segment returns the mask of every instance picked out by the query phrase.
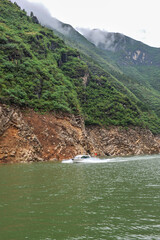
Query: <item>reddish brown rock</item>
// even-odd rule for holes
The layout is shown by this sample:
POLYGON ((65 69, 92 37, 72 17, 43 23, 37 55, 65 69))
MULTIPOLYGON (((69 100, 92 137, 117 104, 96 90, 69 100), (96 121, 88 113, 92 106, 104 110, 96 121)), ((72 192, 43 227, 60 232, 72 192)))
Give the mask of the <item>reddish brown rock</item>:
POLYGON ((160 153, 160 136, 155 136, 148 130, 142 129, 137 127, 133 128, 124 129, 120 127, 111 127, 107 129, 102 127, 94 126, 86 127, 85 129, 83 118, 78 116, 63 114, 55 114, 51 113, 42 115, 30 110, 21 111, 17 108, 0 105, 0 162, 17 162, 44 161, 53 161, 71 158, 78 154, 90 153, 92 156, 96 153, 101 156, 106 155, 115 156, 149 154, 160 153))
POLYGON ((111 127, 107 129, 99 127, 88 127, 87 130, 87 134, 90 139, 92 139, 92 143, 94 147, 100 149, 100 155, 122 156, 131 155, 132 155, 155 154, 160 152, 160 138, 158 135, 157 137, 152 134, 151 131, 137 127, 131 127, 126 129, 121 127, 111 127))
POLYGON ((5 105, 1 105, 0 108, 0 161, 3 162, 23 162, 36 161, 40 161, 42 160, 41 155, 41 145, 38 139, 30 127, 25 122, 21 113, 18 109, 7 107, 5 105))

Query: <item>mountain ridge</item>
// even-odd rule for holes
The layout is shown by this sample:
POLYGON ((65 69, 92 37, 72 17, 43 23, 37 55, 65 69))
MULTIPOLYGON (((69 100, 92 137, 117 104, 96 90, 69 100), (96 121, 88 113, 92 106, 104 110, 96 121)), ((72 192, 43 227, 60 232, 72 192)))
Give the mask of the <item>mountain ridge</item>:
POLYGON ((68 39, 63 35, 66 41, 77 45, 77 49, 70 48, 50 30, 40 25, 39 21, 32 11, 30 18, 26 14, 25 10, 21 10, 17 4, 13 4, 6 0, 1 2, 2 9, 1 26, 3 35, 1 39, 2 49, 2 64, 1 101, 8 103, 17 104, 21 106, 26 106, 34 108, 38 110, 57 111, 67 111, 84 115, 86 124, 118 125, 126 126, 130 124, 137 125, 152 126, 152 131, 158 127, 158 119, 155 114, 147 110, 147 106, 142 102, 118 79, 120 76, 130 82, 130 80, 113 65, 104 58, 108 58, 107 54, 103 54, 104 51, 96 47, 76 31, 70 25, 62 24, 63 28, 71 30, 68 39), (11 14, 7 16, 8 8, 14 7, 11 14), (150 122, 149 118, 155 119, 154 123, 150 122), (24 75, 27 80, 24 83, 24 75), (78 37, 79 41, 75 41, 78 37), (82 51, 78 52, 79 48, 82 51), (21 27, 19 24, 21 20, 21 27))

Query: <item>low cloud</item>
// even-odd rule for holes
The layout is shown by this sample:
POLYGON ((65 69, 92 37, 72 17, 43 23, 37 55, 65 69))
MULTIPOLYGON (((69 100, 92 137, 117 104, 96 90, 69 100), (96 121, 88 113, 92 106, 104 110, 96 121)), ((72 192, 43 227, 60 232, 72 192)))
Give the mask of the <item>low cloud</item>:
MULTIPOLYGON (((47 8, 41 3, 36 3, 30 2, 27 0, 9 0, 14 3, 15 2, 22 8, 20 9, 25 9, 25 10, 29 16, 31 12, 38 18, 38 19, 41 24, 42 25, 48 27, 61 33, 65 35, 69 35, 72 28, 69 24, 65 24, 61 22, 55 18, 52 17, 51 14, 47 8)), ((121 42, 121 48, 124 43, 125 39, 124 35, 117 33, 113 33, 96 29, 90 30, 92 29, 77 28, 79 29, 75 29, 78 31, 87 38, 87 39, 98 47, 102 49, 110 50, 111 51, 116 51, 118 47, 119 48, 121 42)))
POLYGON ((30 2, 26 0, 9 0, 14 3, 15 2, 22 8, 20 9, 25 9, 25 10, 29 16, 32 11, 35 16, 36 16, 41 24, 41 25, 49 27, 58 31, 65 35, 69 34, 69 30, 70 31, 72 27, 71 26, 66 24, 66 25, 61 22, 55 18, 52 17, 48 9, 41 3, 36 3, 30 2))
POLYGON ((98 47, 100 47, 100 48, 112 51, 115 51, 119 46, 120 41, 122 45, 122 42, 124 46, 125 36, 122 34, 118 33, 114 33, 100 30, 101 29, 96 29, 90 30, 92 29, 77 28, 77 30, 87 38, 87 39, 98 47))

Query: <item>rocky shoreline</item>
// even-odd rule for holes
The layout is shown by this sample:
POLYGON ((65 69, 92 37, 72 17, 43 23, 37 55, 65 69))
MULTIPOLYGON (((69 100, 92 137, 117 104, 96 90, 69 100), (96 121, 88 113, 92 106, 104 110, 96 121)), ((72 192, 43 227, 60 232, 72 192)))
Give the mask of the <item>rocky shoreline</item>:
POLYGON ((155 136, 148 130, 137 127, 128 127, 127 129, 120 127, 109 127, 108 129, 97 126, 91 126, 85 127, 83 118, 79 116, 75 116, 70 114, 56 114, 50 113, 42 115, 37 113, 32 110, 23 110, 23 111, 16 107, 11 107, 1 104, 0 107, 0 162, 6 163, 11 162, 25 162, 48 161, 59 161, 71 158, 78 154, 88 153, 92 155, 96 153, 100 156, 106 155, 111 156, 118 156, 152 154, 156 154, 160 153, 160 136, 155 136))

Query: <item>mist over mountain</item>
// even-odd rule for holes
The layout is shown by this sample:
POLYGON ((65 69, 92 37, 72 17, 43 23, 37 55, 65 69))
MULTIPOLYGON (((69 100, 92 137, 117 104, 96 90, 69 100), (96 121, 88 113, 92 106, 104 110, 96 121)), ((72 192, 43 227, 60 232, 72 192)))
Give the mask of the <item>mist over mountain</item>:
POLYGON ((127 39, 127 37, 122 34, 118 33, 109 32, 100 30, 101 29, 93 29, 93 30, 82 28, 77 28, 77 30, 87 38, 87 39, 98 47, 104 49, 109 50, 114 52, 115 51, 125 48, 126 43, 127 39))
MULTIPOLYGON (((159 48, 151 47, 139 41, 133 39, 120 33, 108 32, 103 30, 97 29, 92 29, 77 28, 78 31, 87 39, 94 44, 99 48, 103 50, 108 50, 112 52, 116 52, 123 51, 125 55, 125 57, 128 61, 131 60, 135 61, 135 63, 139 62, 140 63, 150 64, 154 64, 155 62, 153 58, 156 54, 157 55, 156 59, 160 53, 160 49, 159 48), (148 60, 147 56, 151 55, 149 60, 148 60)), ((158 62, 155 64, 159 64, 158 62)))
POLYGON ((30 2, 26 0, 11 0, 11 2, 15 2, 22 8, 20 9, 25 9, 25 10, 29 16, 32 11, 35 16, 36 16, 41 24, 41 25, 51 27, 49 28, 53 28, 59 32, 65 35, 68 35, 72 27, 68 24, 65 24, 53 17, 51 15, 47 8, 42 4, 40 3, 36 3, 30 2))
POLYGON ((160 104, 160 69, 159 71, 160 63, 160 48, 151 47, 139 41, 133 39, 122 34, 116 33, 111 33, 97 29, 92 30, 88 29, 78 29, 88 40, 96 45, 99 49, 103 51, 103 54, 106 54, 107 60, 110 62, 131 79, 128 81, 126 81, 124 76, 122 77, 116 73, 111 70, 110 72, 120 80, 133 93, 140 99, 147 104, 150 108, 155 110, 160 117, 160 109, 157 104, 160 104))
POLYGON ((96 46, 103 49, 103 48, 107 50, 114 51, 118 50, 122 48, 125 46, 126 40, 126 36, 123 35, 123 34, 104 31, 97 29, 89 30, 91 29, 80 28, 74 29, 71 25, 64 23, 53 17, 51 15, 49 11, 43 4, 30 2, 26 0, 10 0, 11 2, 15 2, 22 8, 20 9, 25 9, 25 10, 29 16, 31 12, 38 18, 39 22, 43 25, 51 28, 61 33, 66 36, 69 36, 70 33, 74 31, 74 35, 76 32, 76 30, 92 43, 96 46))
MULTIPOLYGON (((36 3, 31 3, 26 0, 11 0, 16 2, 20 5, 23 10, 24 7, 28 14, 32 11, 42 25, 49 27, 69 45, 79 50, 82 58, 86 61, 92 72, 101 76, 101 74, 105 75, 109 73, 113 75, 120 82, 116 82, 123 92, 125 88, 121 88, 119 84, 121 83, 129 89, 135 97, 146 103, 150 109, 155 111, 160 117, 160 91, 160 72, 159 68, 160 64, 160 48, 153 48, 139 41, 138 41, 119 33, 113 33, 104 31, 97 29, 92 30, 81 28, 75 29, 71 26, 60 21, 52 17, 50 13, 42 4, 36 3), (100 67, 98 71, 97 65, 100 67)), ((129 93, 127 89, 125 93, 129 93)))
POLYGON ((64 23, 53 17, 49 11, 43 4, 39 3, 30 2, 26 0, 10 0, 11 2, 15 2, 22 8, 20 9, 25 9, 25 10, 29 16, 31 12, 38 18, 38 19, 41 24, 41 25, 46 26, 53 29, 66 36, 69 36, 71 33, 73 38, 73 34, 77 34, 77 31, 81 34, 89 41, 95 45, 97 47, 104 50, 108 50, 114 52, 121 50, 125 50, 127 44, 133 45, 136 40, 135 40, 120 33, 108 32, 103 30, 97 29, 78 28, 74 29, 70 24, 64 23))

